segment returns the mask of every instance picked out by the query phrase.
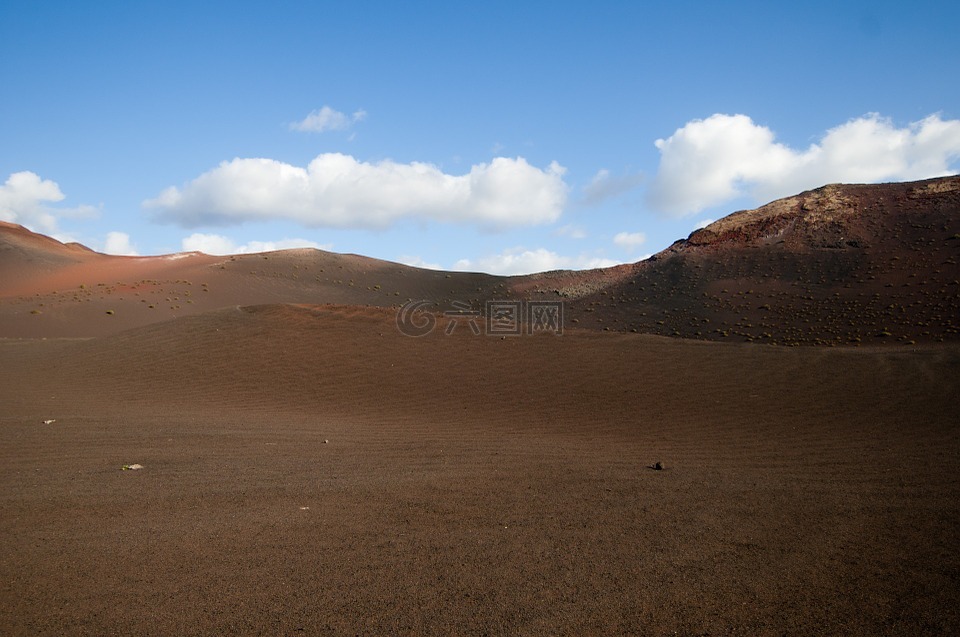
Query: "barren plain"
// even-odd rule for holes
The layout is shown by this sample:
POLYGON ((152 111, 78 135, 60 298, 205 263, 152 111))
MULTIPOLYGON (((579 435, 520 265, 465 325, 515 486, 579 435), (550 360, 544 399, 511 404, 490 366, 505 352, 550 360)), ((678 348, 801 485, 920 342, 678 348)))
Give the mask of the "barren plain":
POLYGON ((960 177, 907 184, 831 186, 727 217, 644 262, 604 270, 509 277, 427 271, 361 257, 305 250, 226 257, 199 254, 134 257, 108 257, 3 223, 0 230, 0 633, 15 635, 295 634, 486 635, 895 635, 960 633, 960 266, 960 177), (519 335, 491 334, 486 303, 499 300, 560 306, 560 324, 537 333, 521 320, 519 335), (406 336, 396 322, 402 305, 426 299, 437 325, 422 337, 406 336))

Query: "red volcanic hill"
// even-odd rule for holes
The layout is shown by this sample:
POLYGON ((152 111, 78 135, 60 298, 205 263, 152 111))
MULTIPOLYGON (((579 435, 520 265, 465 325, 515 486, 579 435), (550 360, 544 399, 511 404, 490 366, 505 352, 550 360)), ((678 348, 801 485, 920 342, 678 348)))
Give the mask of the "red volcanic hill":
POLYGON ((845 345, 867 343, 938 341, 960 337, 960 176, 918 182, 874 185, 830 185, 725 217, 644 262, 585 272, 560 271, 517 277, 431 271, 359 256, 304 249, 219 257, 194 252, 152 257, 124 257, 99 254, 76 244, 64 244, 11 224, 0 224, 0 337, 95 336, 230 306, 283 303, 356 305, 398 308, 409 300, 430 299, 436 312, 454 309, 454 302, 480 310, 488 300, 515 298, 564 301, 567 327, 651 333, 695 339, 753 341, 781 344, 845 345))
POLYGON ((44 235, 34 233, 19 225, 0 221, 0 269, 4 274, 4 280, 11 282, 20 275, 34 275, 55 270, 70 264, 77 264, 98 254, 77 243, 65 244, 44 235))
POLYGON ((868 343, 957 340, 960 329, 960 176, 916 182, 873 185, 831 185, 773 202, 755 210, 736 212, 694 233, 646 261, 636 264, 628 277, 572 301, 567 318, 587 328, 648 332, 697 339, 754 341, 782 344, 838 345, 868 343))
POLYGON ((506 296, 504 279, 478 273, 449 273, 415 268, 372 258, 307 249, 227 256, 213 256, 195 252, 148 257, 128 257, 99 254, 77 245, 67 245, 7 223, 0 230, 0 337, 84 337, 110 334, 135 327, 232 306, 286 303, 358 305, 396 308, 410 300, 429 299, 439 306, 451 306, 455 300, 481 307, 484 299, 506 296))

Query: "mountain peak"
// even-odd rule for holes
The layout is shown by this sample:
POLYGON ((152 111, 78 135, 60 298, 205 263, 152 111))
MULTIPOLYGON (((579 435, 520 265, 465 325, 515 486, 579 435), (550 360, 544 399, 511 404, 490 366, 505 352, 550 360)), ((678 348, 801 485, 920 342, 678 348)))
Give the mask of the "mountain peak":
POLYGON ((833 245, 840 247, 850 242, 855 246, 869 234, 864 226, 870 225, 879 219, 863 218, 865 212, 882 208, 890 211, 889 203, 894 203, 893 211, 930 206, 940 199, 955 199, 960 191, 960 176, 950 176, 917 182, 867 185, 831 184, 772 202, 755 209, 735 212, 694 232, 685 240, 678 241, 674 248, 732 243, 753 244, 775 242, 789 243, 791 247, 811 246, 822 247, 833 245))

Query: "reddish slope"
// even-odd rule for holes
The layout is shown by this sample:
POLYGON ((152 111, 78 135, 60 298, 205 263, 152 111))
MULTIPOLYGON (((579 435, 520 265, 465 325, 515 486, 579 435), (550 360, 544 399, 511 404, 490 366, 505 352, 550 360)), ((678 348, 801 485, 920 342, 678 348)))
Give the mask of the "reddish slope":
POLYGON ((4 274, 3 283, 8 286, 26 277, 33 279, 71 264, 81 263, 101 256, 78 244, 65 244, 44 235, 34 233, 19 225, 0 221, 0 272, 4 274))
POLYGON ((428 299, 449 310, 455 300, 468 303, 481 308, 485 299, 506 296, 504 279, 483 274, 438 272, 363 257, 307 249, 218 257, 194 252, 152 257, 123 257, 98 254, 81 247, 68 246, 9 223, 0 229, 0 286, 0 337, 102 336, 130 328, 225 307, 263 303, 330 303, 396 307, 412 299, 428 299))

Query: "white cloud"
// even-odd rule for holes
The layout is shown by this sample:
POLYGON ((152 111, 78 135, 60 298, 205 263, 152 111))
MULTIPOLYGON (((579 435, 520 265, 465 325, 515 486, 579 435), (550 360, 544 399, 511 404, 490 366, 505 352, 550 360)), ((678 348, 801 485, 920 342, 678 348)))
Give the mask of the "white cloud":
POLYGON ((57 233, 58 218, 88 218, 98 216, 99 208, 88 205, 81 205, 73 208, 53 207, 47 204, 61 202, 66 198, 55 181, 42 179, 35 173, 28 171, 11 173, 7 180, 0 188, 0 220, 20 224, 34 231, 50 234, 57 233))
POLYGON ((567 187, 563 179, 565 169, 554 161, 545 171, 530 165, 522 158, 495 158, 488 164, 474 165, 468 174, 457 176, 444 173, 434 165, 417 162, 402 164, 387 160, 376 163, 361 162, 348 155, 333 153, 319 155, 304 168, 269 159, 233 159, 194 179, 181 189, 172 186, 142 205, 154 212, 155 218, 188 227, 236 224, 246 221, 286 219, 310 226, 383 228, 403 219, 475 223, 493 229, 552 222, 559 218, 566 201, 567 187))
POLYGON ((612 176, 608 169, 600 169, 588 185, 584 187, 582 201, 583 205, 596 205, 603 201, 623 194, 640 185, 644 179, 642 173, 630 173, 619 176, 612 176))
POLYGON ((621 232, 616 234, 613 241, 616 245, 627 250, 633 250, 646 242, 646 235, 641 232, 621 232))
POLYGON ((714 219, 707 218, 700 221, 694 226, 694 230, 702 229, 708 226, 713 223, 714 223, 714 219))
POLYGON ((131 242, 128 234, 116 231, 112 231, 107 234, 103 252, 107 254, 125 256, 138 256, 138 252, 131 242))
POLYGON ((290 129, 305 132, 324 132, 332 130, 346 130, 354 124, 366 118, 367 113, 363 110, 358 110, 350 116, 324 105, 321 109, 313 111, 301 121, 290 124, 290 129))
POLYGON ((297 238, 263 242, 259 241, 251 241, 244 244, 238 244, 227 237, 216 234, 195 233, 182 240, 182 250, 187 252, 192 251, 197 251, 213 255, 222 255, 256 253, 298 248, 312 248, 324 250, 330 250, 333 246, 329 244, 320 244, 304 239, 297 238))
POLYGON ((11 174, 4 185, 0 186, 0 220, 23 225, 33 230, 43 232, 52 232, 56 230, 57 221, 53 211, 46 203, 62 201, 65 197, 56 183, 50 180, 44 180, 32 172, 24 171, 11 174))
POLYGON ((716 114, 706 119, 690 121, 667 139, 658 139, 655 143, 661 154, 659 169, 648 194, 652 207, 672 215, 685 216, 744 195, 763 202, 826 184, 838 182, 854 183, 914 180, 954 174, 951 164, 960 156, 960 120, 942 120, 936 114, 902 128, 895 127, 891 120, 872 113, 828 130, 819 142, 804 150, 796 150, 775 141, 775 135, 769 128, 758 125, 745 115, 716 114))
POLYGON ((443 270, 444 268, 439 264, 425 261, 420 256, 410 256, 405 255, 398 257, 397 262, 414 267, 425 269, 438 270, 443 270))
POLYGON ((496 255, 485 256, 475 260, 461 259, 454 264, 453 270, 480 272, 502 275, 514 275, 535 273, 561 269, 574 269, 578 270, 610 267, 621 262, 599 257, 582 254, 577 257, 563 256, 543 248, 528 250, 521 248, 513 248, 496 255))

